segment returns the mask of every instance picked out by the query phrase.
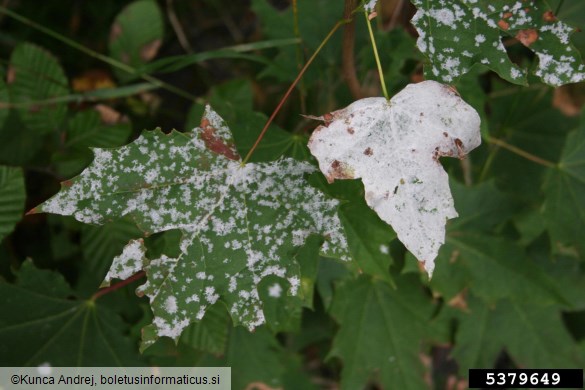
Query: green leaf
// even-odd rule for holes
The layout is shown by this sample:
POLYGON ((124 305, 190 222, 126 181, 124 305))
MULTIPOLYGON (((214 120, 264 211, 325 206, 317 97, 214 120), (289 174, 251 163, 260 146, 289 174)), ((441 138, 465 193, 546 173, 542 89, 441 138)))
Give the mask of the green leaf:
MULTIPOLYGON (((496 83, 488 102, 491 113, 489 125, 491 135, 542 159, 553 162, 558 161, 566 140, 567 133, 576 128, 578 120, 565 116, 553 106, 553 97, 550 89, 542 85, 537 85, 527 88, 496 83)), ((490 154, 483 168, 482 176, 488 177, 493 176, 499 189, 526 205, 533 207, 542 203, 542 187, 547 168, 503 148, 491 144, 490 154)))
POLYGON ((520 2, 516 0, 504 0, 497 2, 485 0, 456 0, 448 2, 440 1, 411 0, 418 10, 412 21, 419 34, 417 46, 430 59, 430 65, 424 68, 426 77, 447 83, 451 83, 467 72, 476 64, 483 64, 509 82, 526 85, 527 71, 512 62, 502 41, 502 37, 514 37, 538 56, 538 64, 532 72, 546 83, 555 86, 585 80, 585 69, 579 52, 569 41, 574 28, 557 19, 546 2, 520 2))
POLYGON ((432 307, 429 299, 424 293, 421 285, 417 283, 415 277, 404 277, 396 279, 397 288, 393 289, 388 284, 363 276, 355 280, 347 282, 337 287, 331 312, 340 324, 340 329, 335 338, 330 355, 341 358, 343 362, 341 389, 361 389, 373 378, 385 388, 392 389, 417 389, 426 388, 423 378, 424 368, 419 357, 421 340, 425 334, 425 327, 431 317, 432 307))
POLYGON ((163 256, 148 259, 145 255, 144 245, 132 240, 115 260, 106 282, 114 278, 125 278, 140 269, 146 270, 148 282, 139 288, 139 293, 149 295, 155 319, 156 335, 177 338, 189 323, 202 318, 207 307, 221 299, 227 306, 235 324, 242 324, 251 329, 266 322, 258 289, 262 279, 270 275, 286 279, 289 285, 283 296, 298 296, 301 281, 300 266, 292 257, 310 234, 318 234, 327 238, 321 249, 323 254, 343 260, 349 260, 346 240, 336 209, 338 202, 327 198, 305 182, 304 175, 315 170, 309 164, 286 158, 272 163, 251 163, 243 165, 233 145, 229 128, 216 112, 208 107, 200 128, 191 133, 173 133, 166 135, 159 131, 146 132, 133 143, 117 149, 94 149, 95 160, 81 175, 63 184, 58 194, 41 205, 35 210, 65 215, 72 215, 81 222, 98 224, 126 215, 133 218, 146 234, 176 229, 182 232, 179 255, 175 257, 163 256))
POLYGON ((57 131, 61 126, 66 114, 67 107, 64 102, 59 102, 49 105, 37 105, 37 103, 69 94, 68 82, 63 70, 56 59, 48 52, 34 44, 22 43, 17 46, 11 54, 8 81, 11 99, 11 103, 15 105, 16 111, 23 123, 38 135, 57 131))
POLYGON ((241 327, 234 327, 231 332, 228 349, 225 358, 225 364, 232 368, 232 386, 236 389, 246 389, 250 383, 263 383, 273 388, 280 386, 282 376, 284 372, 282 358, 282 349, 278 344, 275 338, 263 327, 257 329, 255 333, 250 333, 241 327))
POLYGON ((142 364, 136 352, 136 348, 125 335, 127 328, 118 316, 106 308, 91 300, 83 301, 71 299, 72 292, 61 275, 53 272, 36 269, 28 260, 22 266, 18 274, 18 284, 0 283, 0 312, 5 313, 0 320, 0 363, 4 366, 34 366, 45 363, 55 366, 138 366, 142 364))
MULTIPOLYGON (((163 20, 163 16, 156 2, 152 0, 137 0, 125 7, 117 16, 110 30, 109 49, 111 56, 124 64, 128 65, 133 68, 138 68, 151 60, 155 57, 162 42, 164 31, 163 20)), ((135 79, 137 76, 116 68, 115 67, 114 71, 119 79, 125 82, 135 79)))
POLYGON ((466 186, 454 180, 450 180, 450 185, 459 216, 449 221, 447 229, 449 233, 459 232, 480 231, 486 232, 492 230, 498 225, 503 223, 509 219, 513 213, 513 204, 506 195, 497 189, 493 181, 484 182, 472 187, 466 186))
MULTIPOLYGON (((343 7, 341 2, 331 2, 327 0, 312 0, 314 1, 298 2, 298 29, 302 34, 302 48, 308 53, 313 53, 330 30, 342 15, 343 7)), ((293 7, 289 6, 286 10, 278 10, 267 0, 252 0, 252 9, 259 18, 264 32, 269 38, 276 39, 295 38, 293 7)), ((304 59, 297 56, 296 48, 292 46, 281 47, 272 65, 265 68, 259 77, 273 77, 281 81, 292 81, 299 70, 298 66, 299 62, 303 63, 304 59)), ((318 81, 318 76, 331 69, 335 68, 341 52, 341 41, 340 37, 334 37, 323 49, 304 77, 307 82, 318 81)))
POLYGON ((540 368, 581 368, 584 363, 571 336, 567 331, 562 321, 560 311, 554 306, 545 306, 501 300, 494 305, 488 305, 474 297, 468 297, 469 313, 462 318, 456 337, 455 347, 453 354, 459 364, 461 373, 466 375, 469 368, 493 368, 500 352, 505 348, 516 364, 521 367, 540 368))
POLYGON ((0 66, 0 131, 3 127, 9 115, 10 111, 9 109, 10 105, 10 96, 8 88, 5 82, 5 73, 4 69, 0 66))
POLYGON ((377 216, 375 212, 361 199, 358 199, 341 206, 340 211, 340 217, 346 231, 350 250, 361 271, 393 284, 389 271, 389 267, 391 262, 391 257, 389 251, 389 243, 397 237, 393 230, 377 216))
POLYGON ((181 337, 181 342, 186 344, 196 349, 219 355, 225 352, 228 339, 231 322, 228 314, 222 304, 217 304, 210 307, 207 311, 201 322, 191 324, 183 333, 181 337))
POLYGON ((140 237, 142 233, 133 222, 126 218, 104 224, 103 226, 97 226, 83 225, 81 229, 81 249, 83 256, 83 260, 80 264, 81 268, 79 277, 78 290, 81 288, 84 292, 91 293, 95 292, 107 273, 113 258, 120 253, 129 240, 140 237))
POLYGON ((540 268, 535 263, 531 262, 522 248, 508 238, 484 234, 468 232, 454 232, 448 234, 446 243, 440 252, 438 261, 437 272, 431 281, 431 286, 449 299, 453 297, 467 286, 477 295, 490 303, 502 298, 509 298, 521 302, 567 303, 561 288, 540 268))
POLYGON ((13 230, 14 226, 21 218, 24 210, 25 196, 25 189, 23 173, 21 169, 3 166, 0 166, 0 241, 13 230))
MULTIPOLYGON (((252 86, 249 80, 235 79, 212 88, 207 99, 210 105, 220 112, 228 123, 238 123, 238 127, 232 130, 237 149, 240 155, 245 155, 250 150, 268 119, 265 114, 253 111, 253 105, 252 86)), ((266 161, 272 161, 283 156, 288 156, 300 160, 308 160, 309 152, 306 146, 307 140, 306 136, 288 132, 272 123, 268 130, 249 161, 255 162, 266 161)), ((200 103, 194 103, 188 114, 185 128, 190 129, 199 126, 201 118, 205 110, 205 105, 200 103)))
POLYGON ((546 195, 546 199, 543 209, 543 214, 555 248, 561 245, 575 245, 581 254, 585 254, 585 243, 583 237, 585 237, 585 115, 582 115, 580 128, 569 135, 557 167, 549 169, 544 189, 546 195))

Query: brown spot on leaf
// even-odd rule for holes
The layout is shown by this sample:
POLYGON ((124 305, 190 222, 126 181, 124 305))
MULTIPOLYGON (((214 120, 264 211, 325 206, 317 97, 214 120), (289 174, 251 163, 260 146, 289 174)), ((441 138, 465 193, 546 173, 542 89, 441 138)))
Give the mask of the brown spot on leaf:
POLYGON ((233 144, 226 144, 223 139, 222 139, 216 135, 216 129, 212 126, 207 118, 203 118, 200 125, 201 130, 201 138, 204 142, 207 148, 208 149, 216 153, 224 156, 231 160, 238 161, 241 159, 235 148, 233 144))
POLYGON ((338 160, 334 160, 331 164, 330 169, 326 178, 329 183, 332 183, 336 179, 353 179, 354 177, 353 170, 344 163, 343 163, 338 160))
POLYGON ((348 127, 347 130, 348 133, 352 135, 356 132, 355 131, 352 127, 348 127))
POLYGON ((163 41, 159 38, 152 41, 142 46, 141 50, 140 51, 140 58, 144 61, 146 62, 152 60, 157 54, 160 47, 163 41))
POLYGON ((131 60, 129 54, 125 52, 121 52, 120 54, 120 58, 121 62, 126 63, 124 64, 129 64, 131 60))
POLYGON ((454 141, 456 147, 458 151, 458 157, 459 159, 463 159, 465 155, 465 153, 463 149, 463 145, 462 141, 458 138, 457 137, 454 141))
POLYGON ((446 137, 448 137, 448 133, 447 132, 443 132, 443 135, 446 137))
POLYGON ((579 116, 582 108, 585 103, 585 88, 580 84, 568 84, 555 89, 554 92, 552 105, 568 116, 579 116))
POLYGON ((514 15, 510 12, 506 12, 501 16, 505 19, 507 19, 513 16, 514 15))
POLYGON ((116 85, 109 73, 103 70, 99 69, 91 69, 84 72, 72 80, 72 87, 74 91, 79 92, 84 92, 98 89, 107 88, 114 88, 116 85))
POLYGON ((25 215, 30 215, 37 214, 39 211, 36 207, 26 212, 25 215))
POLYGON ((122 28, 120 24, 116 22, 116 23, 113 24, 110 31, 110 35, 109 39, 111 43, 112 42, 118 39, 122 33, 122 28))
POLYGON ((11 84, 15 81, 16 77, 16 70, 14 66, 11 65, 8 67, 6 79, 7 84, 11 84))
POLYGON ((373 155, 373 150, 369 147, 365 149, 364 152, 365 155, 369 156, 373 155))
POLYGON ((515 38, 519 40, 524 46, 528 47, 535 42, 538 38, 538 32, 534 29, 524 29, 526 30, 521 30, 516 34, 515 38))
POLYGON ((99 114, 102 123, 108 125, 113 125, 121 123, 128 123, 128 117, 122 114, 116 110, 104 104, 98 104, 93 107, 99 114))
POLYGON ((553 12, 550 10, 543 13, 543 20, 546 22, 553 22, 557 21, 557 19, 553 12))
POLYGON ((323 115, 324 126, 327 127, 328 127, 331 122, 332 122, 334 118, 332 114, 331 113, 327 113, 323 115))
POLYGON ((498 21, 497 25, 503 30, 508 30, 510 26, 509 23, 502 19, 498 21))
POLYGON ((63 187, 71 187, 73 183, 71 180, 66 180, 62 182, 61 183, 63 187))
POLYGON ((466 297, 466 293, 467 292, 463 291, 453 297, 447 304, 450 306, 466 312, 470 311, 469 310, 467 303, 466 297))
POLYGON ((460 253, 460 251, 456 249, 451 254, 449 261, 450 264, 454 264, 458 260, 460 253))

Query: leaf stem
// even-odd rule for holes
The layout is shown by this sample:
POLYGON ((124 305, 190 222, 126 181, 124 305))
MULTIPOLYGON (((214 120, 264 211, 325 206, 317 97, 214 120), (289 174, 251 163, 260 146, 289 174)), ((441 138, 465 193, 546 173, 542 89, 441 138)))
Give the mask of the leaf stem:
POLYGON ((554 15, 555 13, 555 17, 559 13, 563 5, 564 1, 565 0, 560 0, 560 1, 556 9, 554 15))
POLYGON ((368 29, 371 42, 379 74, 382 90, 384 95, 387 100, 390 100, 389 95, 386 88, 383 72, 381 64, 379 57, 374 35, 368 15, 367 11, 364 11, 364 15, 368 29))
POLYGON ((134 68, 110 57, 99 53, 90 49, 79 43, 55 31, 37 23, 0 5, 0 12, 24 24, 58 40, 65 44, 90 56, 123 71, 141 78, 156 86, 167 90, 177 95, 192 101, 196 101, 196 96, 154 77, 147 74, 141 74, 134 68))
POLYGON ((127 279, 103 289, 101 289, 92 295, 90 301, 94 301, 102 296, 117 290, 131 283, 144 277, 147 274, 143 271, 140 271, 127 279))
POLYGON ((189 42, 179 19, 175 11, 174 7, 173 0, 167 0, 166 5, 167 12, 169 21, 176 35, 180 45, 184 49, 186 53, 191 54, 194 52, 189 42))
POLYGON ((343 20, 338 21, 318 47, 303 67, 282 98, 270 117, 253 145, 241 163, 242 166, 247 163, 260 142, 279 111, 308 68, 325 45, 330 39, 340 26, 350 21, 343 18, 343 20))
POLYGON ((541 158, 523 150, 513 145, 511 145, 504 141, 496 138, 490 137, 488 140, 489 143, 499 146, 526 159, 538 164, 546 167, 553 168, 557 166, 557 164, 541 158))

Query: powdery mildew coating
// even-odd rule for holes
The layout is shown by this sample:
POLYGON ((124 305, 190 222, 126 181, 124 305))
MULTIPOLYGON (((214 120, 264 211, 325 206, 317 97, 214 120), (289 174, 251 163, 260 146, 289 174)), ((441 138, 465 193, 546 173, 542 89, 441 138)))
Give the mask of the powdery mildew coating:
POLYGON ((446 220, 457 216, 448 184, 448 176, 437 159, 442 156, 462 157, 481 143, 479 114, 448 87, 433 81, 426 81, 408 86, 389 101, 383 98, 368 98, 359 100, 344 109, 331 113, 332 119, 315 130, 309 142, 310 151, 317 159, 321 170, 329 180, 359 178, 363 180, 366 202, 381 218, 392 226, 401 242, 422 262, 429 275, 433 272, 435 259, 441 246, 444 242, 446 220))
MULTIPOLYGON (((228 158, 237 155, 231 148, 231 132, 219 115, 208 106, 203 121, 205 129, 197 128, 191 133, 173 133, 166 135, 159 131, 145 132, 131 144, 115 149, 94 149, 95 161, 80 175, 64 185, 59 193, 40 206, 40 211, 72 216, 83 222, 97 224, 129 214, 147 234, 179 228, 183 234, 178 257, 146 258, 142 242, 132 241, 115 260, 107 278, 126 278, 140 269, 145 269, 148 280, 137 292, 149 296, 154 315, 155 337, 166 336, 177 339, 188 324, 203 317, 207 308, 222 298, 236 324, 241 324, 251 329, 265 322, 262 302, 257 289, 259 282, 270 274, 289 281, 290 289, 282 294, 299 295, 300 269, 293 256, 309 234, 325 235, 326 240, 321 249, 324 255, 349 260, 347 243, 337 212, 338 201, 328 198, 305 182, 305 174, 315 171, 311 165, 287 158, 274 162, 241 165, 241 161, 228 158)), ((276 295, 274 289, 269 294, 276 295)))
POLYGON ((569 38, 574 28, 560 21, 542 1, 510 0, 493 1, 485 0, 412 0, 418 11, 411 21, 419 34, 417 46, 429 58, 431 63, 425 70, 427 77, 447 83, 451 83, 464 74, 475 64, 480 63, 497 72, 503 78, 515 84, 526 84, 526 71, 511 62, 502 41, 503 36, 514 37, 536 54, 539 59, 535 74, 548 84, 555 86, 585 80, 585 66, 577 49, 570 43, 569 38))
POLYGON ((368 12, 372 12, 374 11, 378 0, 368 0, 364 5, 364 9, 368 12))

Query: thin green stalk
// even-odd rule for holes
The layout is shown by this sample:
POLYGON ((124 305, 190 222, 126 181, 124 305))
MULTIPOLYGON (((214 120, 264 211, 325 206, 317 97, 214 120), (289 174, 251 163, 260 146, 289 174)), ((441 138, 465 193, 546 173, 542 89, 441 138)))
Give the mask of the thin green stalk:
POLYGON ((144 74, 140 74, 132 67, 105 55, 101 54, 90 49, 75 41, 60 34, 53 30, 41 25, 0 5, 0 12, 24 24, 58 40, 65 44, 114 67, 130 74, 136 75, 156 86, 167 90, 177 95, 192 101, 196 100, 196 96, 152 76, 144 74))
POLYGON ((555 11, 555 15, 558 15, 563 5, 564 1, 565 0, 560 0, 560 1, 555 11))
POLYGON ((344 19, 336 23, 336 24, 331 30, 312 55, 301 70, 275 109, 262 130, 251 149, 249 151, 241 163, 242 166, 247 163, 260 142, 279 111, 308 68, 325 45, 337 30, 338 28, 349 21, 344 19))
POLYGON ((534 155, 504 141, 496 138, 491 137, 488 141, 490 143, 501 147, 528 160, 540 165, 551 168, 558 166, 554 163, 534 155))
POLYGON ((379 74, 382 90, 384 95, 387 100, 390 100, 389 95, 386 88, 383 72, 381 64, 378 53, 377 47, 374 36, 373 32, 367 12, 364 12, 364 15, 368 29, 372 45, 377 66, 379 74))

